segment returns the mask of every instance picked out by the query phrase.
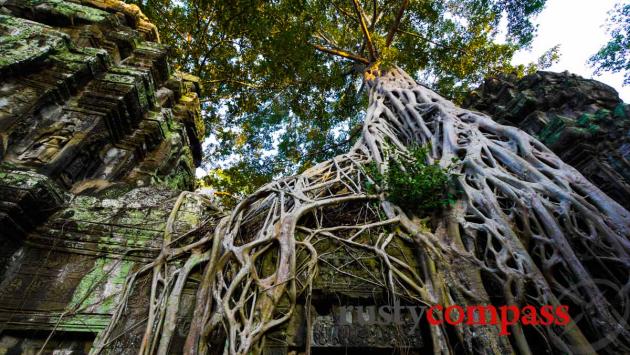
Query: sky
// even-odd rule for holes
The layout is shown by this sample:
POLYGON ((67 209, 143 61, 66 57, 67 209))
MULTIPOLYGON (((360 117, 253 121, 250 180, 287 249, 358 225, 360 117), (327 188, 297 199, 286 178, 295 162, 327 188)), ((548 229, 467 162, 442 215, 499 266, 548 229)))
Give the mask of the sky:
POLYGON ((545 8, 533 21, 539 25, 537 34, 532 45, 531 51, 520 51, 513 59, 513 64, 524 64, 534 61, 547 50, 559 43, 561 56, 559 62, 546 70, 559 72, 567 70, 584 77, 598 80, 615 88, 625 102, 630 102, 630 86, 622 87, 623 77, 622 73, 606 73, 598 77, 593 75, 593 68, 587 64, 588 58, 597 52, 609 39, 604 25, 608 17, 607 12, 613 8, 615 4, 630 0, 547 0, 545 8))

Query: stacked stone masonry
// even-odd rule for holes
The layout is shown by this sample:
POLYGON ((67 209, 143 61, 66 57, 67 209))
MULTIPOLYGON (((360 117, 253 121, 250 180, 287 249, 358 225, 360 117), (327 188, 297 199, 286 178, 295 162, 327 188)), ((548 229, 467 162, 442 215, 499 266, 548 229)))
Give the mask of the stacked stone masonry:
POLYGON ((538 72, 520 79, 510 76, 487 79, 481 87, 469 95, 464 104, 470 108, 485 112, 501 123, 517 126, 536 137, 561 157, 563 161, 573 166, 602 190, 626 208, 630 210, 630 106, 622 101, 614 89, 598 81, 586 79, 569 73, 538 72))
MULTIPOLYGON (((195 189, 194 169, 200 164, 204 129, 198 96, 200 88, 196 77, 174 71, 168 65, 167 48, 160 44, 156 28, 136 7, 116 0, 1 0, 0 5, 0 353, 51 353, 55 350, 64 353, 86 353, 95 335, 108 323, 127 275, 156 256, 160 249, 166 224, 181 191, 195 189)), ((186 193, 183 204, 174 212, 174 232, 183 233, 195 228, 220 213, 206 198, 186 193)))

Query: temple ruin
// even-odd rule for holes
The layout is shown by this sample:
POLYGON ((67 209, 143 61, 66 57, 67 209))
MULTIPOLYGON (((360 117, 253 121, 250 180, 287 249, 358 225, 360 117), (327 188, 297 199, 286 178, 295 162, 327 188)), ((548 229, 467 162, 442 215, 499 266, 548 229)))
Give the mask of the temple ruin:
MULTIPOLYGON (((136 7, 117 0, 2 0, 0 10, 0 353, 12 354, 59 353, 88 354, 96 335, 108 326, 127 276, 155 258, 165 242, 165 231, 178 238, 192 238, 214 227, 225 212, 204 195, 192 193, 196 186, 194 171, 201 162, 205 130, 200 107, 198 78, 169 67, 168 49, 159 43, 159 32, 136 7)), ((501 122, 519 126, 539 139, 626 208, 630 208, 630 108, 606 85, 571 75, 541 72, 518 80, 512 78, 490 79, 466 101, 469 107, 495 115, 501 122)), ((380 273, 380 265, 368 255, 328 252, 322 244, 323 263, 313 286, 311 310, 299 305, 288 323, 270 335, 264 352, 270 354, 302 353, 308 343, 315 354, 419 352, 429 343, 427 324, 415 324, 410 303, 401 305, 403 312, 399 323, 373 322, 338 324, 345 311, 375 319, 379 306, 386 302, 387 290, 335 272, 341 267, 352 268, 359 258, 365 258, 369 267, 356 273, 380 273), (312 339, 305 336, 306 323, 313 327, 312 339)), ((113 341, 103 352, 115 354, 136 352, 142 339, 149 287, 136 288, 113 341)), ((193 276, 183 289, 182 301, 186 306, 171 344, 174 353, 182 346, 194 307, 200 270, 192 270, 193 276)), ((414 250, 403 243, 395 246, 398 258, 414 260, 414 250)))

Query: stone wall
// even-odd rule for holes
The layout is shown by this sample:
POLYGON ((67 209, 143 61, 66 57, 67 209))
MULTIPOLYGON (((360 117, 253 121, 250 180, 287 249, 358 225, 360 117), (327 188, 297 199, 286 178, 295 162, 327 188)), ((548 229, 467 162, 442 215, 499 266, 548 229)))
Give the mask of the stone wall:
POLYGON ((614 89, 600 82, 583 78, 569 73, 538 72, 520 79, 510 76, 487 79, 479 89, 469 95, 464 105, 470 108, 485 112, 501 123, 517 126, 536 137, 560 156, 563 161, 573 166, 602 190, 626 208, 630 210, 630 105, 623 103, 614 89))
POLYGON ((200 88, 198 78, 169 69, 166 48, 160 44, 157 30, 136 7, 117 0, 0 0, 0 353, 34 353, 43 347, 48 354, 54 349, 84 353, 96 334, 107 325, 126 276, 157 255, 169 217, 173 218, 173 232, 181 234, 220 214, 204 197, 193 194, 182 194, 183 203, 173 211, 181 191, 195 189, 194 169, 201 162, 201 143, 205 133, 198 96, 200 88))

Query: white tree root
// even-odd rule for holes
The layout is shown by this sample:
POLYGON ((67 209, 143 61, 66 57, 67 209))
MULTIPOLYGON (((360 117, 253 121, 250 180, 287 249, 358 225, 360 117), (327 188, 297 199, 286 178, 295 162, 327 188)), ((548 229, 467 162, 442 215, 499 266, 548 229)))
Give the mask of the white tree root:
POLYGON ((606 338, 608 352, 630 352, 628 324, 613 309, 610 298, 596 281, 598 277, 606 278, 627 295, 630 285, 628 271, 630 267, 630 214, 534 138, 516 128, 500 125, 485 115, 459 108, 413 80, 397 67, 367 80, 370 102, 360 139, 348 153, 317 165, 298 175, 271 182, 244 200, 208 234, 193 242, 173 241, 167 227, 163 251, 155 261, 131 275, 127 281, 121 303, 108 329, 100 334, 92 353, 106 352, 138 275, 153 272, 148 318, 140 354, 168 353, 179 313, 182 290, 194 267, 203 266, 193 317, 183 351, 188 354, 224 353, 235 354, 260 353, 269 330, 286 322, 291 317, 297 302, 310 303, 313 282, 322 263, 322 242, 354 257, 353 267, 361 266, 363 254, 380 259, 382 274, 358 277, 351 267, 328 265, 339 273, 386 290, 391 303, 399 299, 426 305, 550 305, 570 302, 571 311, 586 313, 584 318, 565 327, 533 326, 531 332, 518 325, 511 326, 512 337, 498 336, 498 327, 456 327, 450 336, 444 326, 431 326, 431 346, 436 354, 455 352, 455 345, 469 353, 532 353, 531 345, 551 351, 592 353, 591 341, 606 338), (363 186, 371 179, 362 167, 373 160, 382 168, 390 155, 406 156, 412 144, 431 145, 429 160, 445 167, 458 157, 456 176, 461 191, 457 204, 431 216, 428 229, 417 217, 387 201, 383 194, 369 194, 363 186), (410 260, 396 249, 400 245, 411 245, 419 251, 417 260, 410 260))

